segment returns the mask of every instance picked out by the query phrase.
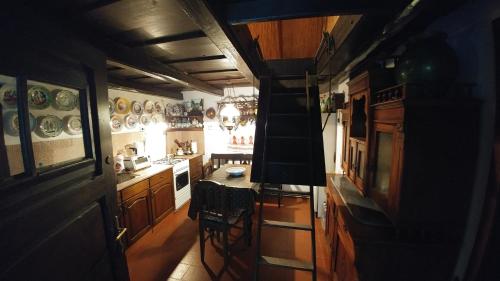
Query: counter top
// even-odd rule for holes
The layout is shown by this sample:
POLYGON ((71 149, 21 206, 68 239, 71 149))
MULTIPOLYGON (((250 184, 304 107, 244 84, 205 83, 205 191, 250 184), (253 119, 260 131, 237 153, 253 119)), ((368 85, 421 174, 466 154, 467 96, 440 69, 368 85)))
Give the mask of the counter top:
POLYGON ((354 185, 346 176, 338 174, 329 176, 329 179, 332 183, 335 189, 340 196, 342 200, 352 217, 362 224, 380 227, 391 227, 392 223, 385 214, 372 199, 363 196, 359 193, 354 185))
POLYGON ((199 154, 185 155, 175 155, 174 158, 188 159, 188 160, 201 156, 203 156, 203 154, 201 154, 197 153, 199 154))
POLYGON ((132 174, 137 175, 137 176, 129 180, 123 182, 116 185, 117 189, 117 191, 119 191, 132 185, 146 179, 155 175, 161 172, 169 169, 173 167, 173 165, 163 164, 152 164, 152 166, 148 168, 137 171, 132 173, 132 174))

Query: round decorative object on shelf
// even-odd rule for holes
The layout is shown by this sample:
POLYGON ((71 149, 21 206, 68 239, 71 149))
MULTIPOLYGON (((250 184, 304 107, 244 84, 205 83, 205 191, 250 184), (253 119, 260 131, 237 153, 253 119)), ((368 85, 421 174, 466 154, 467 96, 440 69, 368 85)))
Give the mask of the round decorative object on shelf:
POLYGON ((45 138, 50 138, 59 136, 62 133, 63 129, 63 122, 59 117, 52 115, 47 115, 45 116, 39 116, 37 119, 37 123, 38 125, 35 131, 40 137, 45 138))
POLYGON ((53 101, 53 107, 59 110, 66 111, 70 111, 74 109, 78 106, 78 98, 75 94, 70 91, 61 89, 57 89, 53 91, 54 100, 53 101))
POLYGON ((110 115, 114 113, 115 111, 115 104, 113 100, 112 99, 108 99, 109 111, 110 115))
POLYGON ((82 124, 80 116, 74 115, 70 115, 63 118, 64 126, 64 130, 67 134, 72 135, 78 135, 82 133, 82 124))
POLYGON ((134 115, 132 114, 128 114, 124 119, 124 123, 126 128, 131 129, 137 128, 136 127, 138 122, 138 118, 134 115))
POLYGON ((51 103, 52 97, 48 89, 42 86, 29 86, 28 93, 28 101, 30 108, 37 109, 44 109, 48 108, 51 103))
POLYGON ((123 119, 120 117, 116 115, 113 115, 111 118, 110 123, 111 129, 113 132, 117 132, 122 130, 123 126, 123 119))
POLYGON ((147 99, 144 103, 144 113, 151 114, 154 112, 154 103, 152 101, 148 100, 147 99))
POLYGON ((397 79, 399 83, 421 83, 438 82, 442 85, 448 85, 454 81, 458 74, 458 59, 453 49, 447 44, 445 36, 441 34, 429 35, 415 39, 407 44, 407 50, 400 56, 396 71, 397 79))
POLYGON ((139 115, 143 114, 144 110, 143 104, 137 101, 133 101, 131 105, 131 112, 136 115, 141 116, 139 115))
POLYGON ((207 109, 205 114, 207 118, 212 119, 214 119, 216 115, 216 112, 214 108, 212 107, 211 107, 207 109))
MULTIPOLYGON (((3 120, 5 133, 12 136, 19 136, 19 125, 18 112, 16 111, 8 111, 4 113, 3 120)), ((36 119, 30 112, 29 116, 30 126, 30 130, 32 131, 35 129, 36 125, 36 119)))
POLYGON ((155 102, 154 105, 154 112, 157 114, 164 114, 164 109, 163 105, 159 102, 155 102))
POLYGON ((146 126, 148 126, 151 122, 151 117, 147 115, 142 115, 139 120, 141 124, 141 125, 146 126))
POLYGON ((171 104, 167 104, 166 107, 166 112, 167 116, 172 116, 173 114, 173 106, 171 104))
POLYGON ((2 100, 5 107, 6 106, 11 107, 15 107, 17 104, 17 98, 16 89, 12 87, 4 85, 1 89, 2 100))
POLYGON ((122 114, 127 114, 130 110, 130 103, 127 99, 119 97, 117 98, 115 98, 115 113, 122 114))

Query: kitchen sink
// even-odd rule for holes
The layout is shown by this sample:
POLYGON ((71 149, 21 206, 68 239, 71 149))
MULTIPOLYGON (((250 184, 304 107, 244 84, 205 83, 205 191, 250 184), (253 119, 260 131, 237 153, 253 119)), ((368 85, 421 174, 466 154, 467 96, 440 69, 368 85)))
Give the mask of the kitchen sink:
POLYGON ((119 184, 135 178, 135 177, 139 176, 139 175, 131 173, 120 173, 122 174, 117 174, 117 184, 119 184))

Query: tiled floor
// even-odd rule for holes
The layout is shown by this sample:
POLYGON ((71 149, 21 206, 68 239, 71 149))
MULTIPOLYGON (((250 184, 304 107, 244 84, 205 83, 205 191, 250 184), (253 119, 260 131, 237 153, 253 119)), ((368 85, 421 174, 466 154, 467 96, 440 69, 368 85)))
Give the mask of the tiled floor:
MULTIPOLYGON (((206 246, 206 266, 200 262, 200 254, 197 222, 187 218, 187 204, 179 211, 169 216, 127 250, 128 265, 132 281, 152 281, 179 280, 194 281, 217 280, 252 280, 254 267, 256 222, 253 228, 254 233, 253 246, 247 247, 241 242, 235 248, 230 265, 226 271, 222 271, 223 263, 223 256, 207 241, 206 246)), ((310 260, 310 237, 308 232, 271 228, 263 229, 263 239, 262 254, 267 255, 310 260)), ((292 198, 284 198, 284 207, 278 209, 273 200, 265 204, 265 217, 270 219, 295 221, 299 223, 309 223, 308 199, 292 198)), ((329 272, 329 252, 319 220, 316 220, 317 232, 317 252, 318 280, 328 280, 329 272)), ((262 280, 280 281, 285 280, 311 280, 311 273, 275 268, 262 267, 261 272, 262 280)), ((254 214, 254 222, 257 218, 257 214, 254 214)))

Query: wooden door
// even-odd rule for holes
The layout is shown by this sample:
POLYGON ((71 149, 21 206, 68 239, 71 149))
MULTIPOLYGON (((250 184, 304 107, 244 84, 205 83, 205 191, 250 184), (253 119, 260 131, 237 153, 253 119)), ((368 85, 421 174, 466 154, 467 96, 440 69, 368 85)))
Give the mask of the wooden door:
POLYGON ((123 210, 124 220, 128 230, 127 235, 129 243, 132 243, 136 241, 146 233, 152 226, 150 209, 151 203, 150 201, 149 190, 145 189, 123 203, 123 210))
POLYGON ((173 192, 172 183, 166 183, 151 187, 151 196, 153 216, 153 223, 156 224, 160 222, 164 217, 174 210, 174 197, 173 192))
POLYGON ((4 152, 1 165, 9 165, 9 172, 0 176, 0 234, 0 280, 48 280, 52 281, 83 280, 129 280, 128 272, 121 245, 117 239, 118 231, 115 219, 117 213, 115 177, 112 165, 112 152, 108 105, 106 74, 106 57, 94 48, 56 26, 45 21, 45 17, 22 6, 17 2, 12 2, 0 10, 0 17, 9 19, 0 29, 2 35, 9 43, 0 45, 0 74, 12 81, 16 95, 11 112, 18 118, 17 137, 4 130, 0 135, 6 142, 0 140, 4 152), (68 111, 54 108, 54 103, 49 104, 50 96, 61 93, 61 89, 71 89, 65 95, 72 101, 76 95, 79 106, 68 111), (73 136, 61 131, 60 122, 65 120, 62 116, 75 114, 79 118, 81 126, 79 133, 73 136), (31 133, 31 119, 42 120, 31 133), (46 134, 46 139, 37 134, 46 134), (43 118, 49 115, 57 117, 43 118), (49 93, 48 88, 55 89, 49 93), (45 124, 39 132, 41 124, 45 124))

